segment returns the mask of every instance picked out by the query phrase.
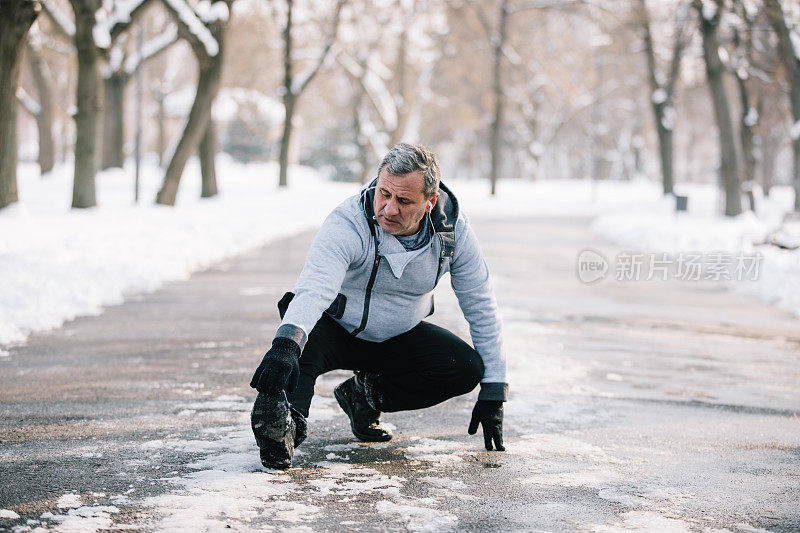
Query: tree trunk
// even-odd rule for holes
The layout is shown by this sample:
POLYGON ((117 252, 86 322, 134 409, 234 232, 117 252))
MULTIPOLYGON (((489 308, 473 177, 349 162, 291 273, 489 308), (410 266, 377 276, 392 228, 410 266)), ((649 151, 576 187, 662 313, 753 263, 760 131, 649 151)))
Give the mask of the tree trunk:
POLYGON ((208 198, 218 195, 215 162, 215 157, 217 152, 216 131, 215 125, 213 119, 209 119, 207 127, 199 146, 199 155, 201 171, 201 198, 208 198))
POLYGON ((190 156, 198 146, 209 124, 213 102, 219 89, 221 66, 221 49, 217 56, 210 58, 209 64, 201 66, 196 95, 181 137, 165 173, 163 185, 157 195, 156 203, 166 205, 174 205, 183 171, 190 156))
POLYGON ((102 155, 101 169, 113 168, 124 168, 124 90, 127 84, 128 74, 115 72, 103 79, 104 91, 103 122, 102 155))
POLYGON ((78 63, 76 130, 74 176, 72 208, 88 208, 96 205, 95 181, 98 102, 98 71, 97 66, 98 54, 93 37, 93 29, 96 23, 95 14, 97 6, 94 0, 70 0, 75 14, 75 46, 77 51, 78 63))
POLYGON ((796 133, 793 138, 793 172, 792 172, 795 196, 794 201, 794 211, 800 211, 800 135, 796 132, 800 125, 800 59, 796 55, 792 42, 791 34, 786 22, 779 0, 764 0, 765 11, 778 37, 778 42, 781 59, 790 81, 790 99, 794 124, 792 131, 796 133))
POLYGON ((283 103, 285 109, 283 131, 279 159, 279 187, 286 187, 288 183, 287 175, 288 171, 288 154, 292 131, 292 122, 296 101, 297 95, 293 94, 292 81, 292 72, 293 66, 291 54, 292 54, 292 22, 293 0, 287 0, 287 15, 286 24, 283 31, 284 45, 284 68, 283 103))
POLYGON ((658 81, 657 68, 650 24, 649 14, 644 0, 639 0, 640 22, 642 27, 651 93, 650 99, 659 143, 659 152, 662 175, 663 194, 672 194, 674 190, 673 139, 672 123, 669 128, 665 124, 673 119, 666 117, 667 109, 672 106, 672 90, 678 74, 678 68, 683 48, 681 29, 676 28, 677 36, 673 48, 672 67, 667 86, 663 88, 658 81), (657 90, 664 94, 656 98, 657 90))
POLYGON ((405 130, 408 122, 411 106, 409 101, 410 97, 408 89, 407 74, 408 66, 407 55, 408 35, 406 26, 404 26, 399 37, 399 43, 397 53, 396 63, 394 71, 398 84, 398 91, 396 96, 399 97, 399 105, 395 99, 396 115, 397 121, 393 130, 390 134, 390 147, 404 140, 405 130))
POLYGON ((662 175, 663 194, 672 194, 674 190, 673 148, 673 134, 672 130, 664 127, 662 123, 664 119, 663 110, 656 111, 653 105, 656 118, 659 143, 659 151, 662 175))
POLYGON ((764 195, 769 197, 774 181, 774 176, 775 162, 780 146, 779 138, 771 132, 769 132, 762 136, 761 155, 761 184, 764 195))
POLYGON ((720 175, 725 194, 725 206, 724 213, 728 216, 736 216, 742 213, 740 171, 736 147, 734 130, 727 96, 724 88, 723 79, 724 68, 718 52, 720 46, 717 33, 721 12, 724 7, 721 0, 717 0, 718 9, 713 19, 709 20, 704 17, 701 3, 697 0, 694 4, 699 15, 703 44, 703 51, 709 87, 712 98, 720 145, 720 175))
POLYGON ((17 106, 16 92, 19 76, 21 55, 27 33, 38 13, 36 2, 24 0, 0 0, 0 209, 18 200, 16 171, 17 163, 16 116, 17 106))
POLYGON ((491 127, 490 152, 491 160, 491 171, 490 175, 491 189, 491 195, 496 195, 496 184, 500 168, 501 132, 503 117, 503 107, 504 103, 502 81, 501 74, 502 49, 506 39, 507 30, 508 0, 501 0, 500 13, 498 29, 494 39, 493 62, 493 76, 494 84, 493 89, 495 105, 493 121, 491 127))
POLYGON ((294 114, 296 99, 296 95, 284 95, 283 102, 284 100, 285 115, 279 160, 280 173, 279 174, 279 187, 286 187, 288 184, 287 174, 289 161, 288 158, 292 132, 292 119, 294 114))
POLYGON ((746 81, 737 74, 736 75, 737 83, 740 94, 741 106, 740 129, 740 139, 742 154, 742 167, 743 171, 742 178, 745 181, 751 181, 755 179, 755 172, 756 164, 754 134, 753 127, 755 125, 750 123, 750 112, 751 104, 746 81))
POLYGON ((164 162, 164 157, 166 149, 166 134, 165 127, 166 115, 164 101, 165 96, 160 87, 156 97, 157 105, 157 123, 158 121, 157 130, 158 128, 157 142, 158 164, 160 168, 163 168, 164 162))
POLYGON ((28 43, 26 50, 29 64, 38 93, 40 110, 36 117, 39 144, 38 159, 41 174, 44 175, 52 171, 55 163, 55 152, 53 124, 53 103, 51 85, 46 73, 44 63, 38 51, 28 43))

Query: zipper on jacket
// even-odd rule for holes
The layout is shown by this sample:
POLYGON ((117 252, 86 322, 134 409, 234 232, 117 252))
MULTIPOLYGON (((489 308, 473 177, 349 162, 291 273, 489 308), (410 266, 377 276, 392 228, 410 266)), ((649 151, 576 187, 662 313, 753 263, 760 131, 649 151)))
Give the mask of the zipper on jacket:
POLYGON ((372 222, 368 221, 375 248, 375 256, 372 268, 365 291, 364 306, 361 323, 358 327, 350 333, 355 337, 365 329, 368 319, 371 294, 377 274, 380 262, 380 257, 378 253, 378 245, 376 232, 372 222))
POLYGON ((365 329, 367 323, 372 289, 375 281, 380 261, 380 256, 378 255, 376 249, 376 255, 371 273, 366 287, 364 303, 364 308, 361 322, 359 326, 350 333, 355 336, 356 336, 365 329))

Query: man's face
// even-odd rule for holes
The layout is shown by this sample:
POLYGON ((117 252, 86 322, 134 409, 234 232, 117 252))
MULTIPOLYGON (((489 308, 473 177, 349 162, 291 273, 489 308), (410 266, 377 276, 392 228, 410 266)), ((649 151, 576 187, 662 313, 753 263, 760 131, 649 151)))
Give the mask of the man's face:
POLYGON ((438 192, 428 198, 423 195, 424 175, 423 171, 417 171, 402 175, 390 174, 385 166, 379 174, 375 190, 374 203, 373 207, 377 222, 384 231, 391 234, 404 236, 416 233, 419 229, 421 221, 428 209, 434 205, 438 196, 438 192))

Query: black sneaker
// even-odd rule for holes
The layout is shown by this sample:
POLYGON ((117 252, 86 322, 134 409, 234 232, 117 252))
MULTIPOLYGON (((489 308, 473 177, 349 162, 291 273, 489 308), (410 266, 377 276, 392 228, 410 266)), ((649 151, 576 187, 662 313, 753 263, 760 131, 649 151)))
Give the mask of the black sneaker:
POLYGON ((340 406, 350 419, 352 432, 358 439, 368 442, 384 442, 393 438, 390 430, 380 425, 379 417, 381 413, 369 405, 364 394, 363 388, 358 385, 355 376, 338 385, 334 390, 334 395, 340 406))
POLYGON ((258 394, 251 413, 251 425, 260 453, 261 462, 264 467, 274 469, 288 469, 291 465, 293 456, 296 428, 285 393, 282 391, 277 395, 258 394))

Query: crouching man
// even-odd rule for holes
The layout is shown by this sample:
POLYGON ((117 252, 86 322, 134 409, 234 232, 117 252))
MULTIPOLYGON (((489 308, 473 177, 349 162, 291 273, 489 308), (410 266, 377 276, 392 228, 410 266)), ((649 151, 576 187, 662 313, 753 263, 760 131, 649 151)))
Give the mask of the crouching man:
POLYGON ((306 437, 306 422, 317 376, 335 369, 354 370, 354 376, 335 387, 334 396, 349 418, 353 434, 362 441, 388 441, 393 434, 379 423, 381 413, 425 408, 471 391, 480 383, 481 388, 467 432, 473 435, 482 424, 486 450, 504 450, 502 439, 503 404, 508 394, 500 321, 487 266, 475 236, 452 193, 440 180, 440 172, 435 155, 422 146, 402 143, 393 147, 380 164, 378 176, 359 194, 344 201, 326 219, 309 250, 306 261, 293 292, 287 293, 279 303, 282 320, 271 346, 255 372, 250 385, 259 391, 250 420, 265 468, 289 468, 294 450, 306 437), (422 320, 433 313, 433 290, 444 273, 450 272, 452 286, 468 324, 474 348, 447 330, 422 320))

